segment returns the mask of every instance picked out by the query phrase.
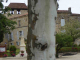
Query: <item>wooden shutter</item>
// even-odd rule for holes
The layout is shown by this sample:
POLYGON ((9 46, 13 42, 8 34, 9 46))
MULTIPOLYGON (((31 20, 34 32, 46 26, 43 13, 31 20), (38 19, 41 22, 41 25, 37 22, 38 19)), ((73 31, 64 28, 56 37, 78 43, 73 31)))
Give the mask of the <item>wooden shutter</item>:
POLYGON ((64 26, 65 24, 65 19, 61 19, 61 26, 64 26))
POLYGON ((19 41, 19 35, 17 30, 17 38, 19 41))
POLYGON ((22 36, 24 36, 23 31, 22 29, 22 36))
POLYGON ((11 32, 11 39, 14 40, 13 37, 13 32, 11 32))

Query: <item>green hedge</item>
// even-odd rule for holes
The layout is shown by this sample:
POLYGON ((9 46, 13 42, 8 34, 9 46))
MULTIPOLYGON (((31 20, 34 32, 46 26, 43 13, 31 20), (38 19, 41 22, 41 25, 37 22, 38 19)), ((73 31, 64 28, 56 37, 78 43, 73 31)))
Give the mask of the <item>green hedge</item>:
POLYGON ((16 47, 14 46, 10 46, 10 51, 12 51, 16 52, 16 47))
POLYGON ((59 53, 68 52, 80 52, 80 47, 62 47, 59 51, 59 53))

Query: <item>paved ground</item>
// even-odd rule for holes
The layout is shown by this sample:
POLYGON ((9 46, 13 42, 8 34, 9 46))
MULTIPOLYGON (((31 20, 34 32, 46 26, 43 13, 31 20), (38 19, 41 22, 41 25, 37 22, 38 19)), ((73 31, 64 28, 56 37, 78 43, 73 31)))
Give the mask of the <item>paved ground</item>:
POLYGON ((8 57, 6 58, 0 58, 0 60, 27 60, 27 57, 8 57))
POLYGON ((0 60, 27 60, 27 54, 25 52, 25 54, 22 58, 22 56, 19 55, 21 54, 16 55, 16 57, 8 57, 0 58, 0 60))
POLYGON ((68 56, 63 56, 59 58, 55 59, 58 60, 80 60, 80 53, 77 53, 79 54, 68 56))
MULTIPOLYGON (((77 53, 79 54, 68 56, 63 56, 59 58, 55 59, 58 60, 80 60, 80 53, 77 53)), ((8 57, 6 58, 0 58, 0 60, 27 60, 27 57, 8 57)))

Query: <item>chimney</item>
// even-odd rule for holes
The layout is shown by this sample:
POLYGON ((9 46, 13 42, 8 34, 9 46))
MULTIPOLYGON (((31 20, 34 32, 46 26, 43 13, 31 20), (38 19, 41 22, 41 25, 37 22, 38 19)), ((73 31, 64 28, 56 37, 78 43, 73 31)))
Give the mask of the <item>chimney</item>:
POLYGON ((71 7, 69 7, 68 10, 71 14, 71 7))

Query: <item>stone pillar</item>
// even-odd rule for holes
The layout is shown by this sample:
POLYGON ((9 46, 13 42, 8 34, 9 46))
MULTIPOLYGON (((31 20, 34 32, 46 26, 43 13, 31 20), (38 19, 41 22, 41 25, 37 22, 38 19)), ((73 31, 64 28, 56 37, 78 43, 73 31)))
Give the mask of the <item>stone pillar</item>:
POLYGON ((28 35, 27 39, 28 37, 27 44, 27 49, 28 55, 27 60, 55 60, 55 20, 57 15, 57 11, 55 10, 57 10, 57 6, 55 5, 57 5, 56 0, 28 0, 28 8, 29 6, 28 11, 29 15, 28 13, 29 17, 27 18, 29 18, 28 27, 28 35))
POLYGON ((24 42, 24 37, 22 35, 21 39, 20 44, 21 42, 20 47, 20 55, 22 50, 24 51, 24 56, 28 57, 27 56, 26 49, 25 50, 26 46, 24 42))

